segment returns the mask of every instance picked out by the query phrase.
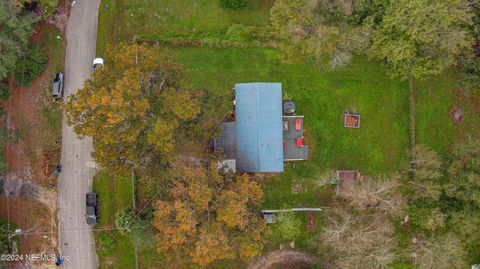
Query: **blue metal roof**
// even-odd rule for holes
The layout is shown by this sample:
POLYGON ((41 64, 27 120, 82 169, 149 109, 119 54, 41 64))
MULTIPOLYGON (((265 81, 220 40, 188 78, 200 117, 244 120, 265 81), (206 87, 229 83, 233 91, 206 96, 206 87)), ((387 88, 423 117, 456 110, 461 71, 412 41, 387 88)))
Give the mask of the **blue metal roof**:
POLYGON ((237 171, 242 172, 283 172, 283 144, 282 113, 282 92, 281 83, 240 83, 235 85, 236 105, 236 142, 237 158, 236 163, 237 171))

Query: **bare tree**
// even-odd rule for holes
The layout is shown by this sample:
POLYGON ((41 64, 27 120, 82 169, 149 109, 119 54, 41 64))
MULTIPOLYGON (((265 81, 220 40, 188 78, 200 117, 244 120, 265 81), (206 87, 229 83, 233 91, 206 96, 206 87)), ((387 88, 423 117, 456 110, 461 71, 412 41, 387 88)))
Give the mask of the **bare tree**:
POLYGON ((361 180, 345 184, 340 195, 342 198, 346 199, 350 206, 361 210, 370 208, 374 208, 382 211, 386 213, 397 215, 401 214, 406 204, 406 202, 400 191, 400 174, 396 173, 388 178, 381 177, 377 178, 369 179, 368 178, 361 180))
POLYGON ((394 227, 384 213, 380 213, 369 214, 355 215, 339 209, 337 218, 330 218, 330 224, 324 228, 323 232, 320 238, 321 242, 333 249, 333 256, 334 264, 339 268, 386 268, 397 256, 394 250, 396 243, 394 236, 394 227))
POLYGON ((428 269, 432 268, 439 269, 448 269, 467 268, 465 261, 466 252, 465 252, 459 239, 454 234, 448 234, 440 238, 420 239, 413 239, 413 252, 412 257, 414 262, 418 269, 428 269))
POLYGON ((313 180, 314 186, 315 188, 319 188, 323 187, 327 185, 331 185, 335 184, 336 180, 336 171, 332 169, 329 169, 327 170, 315 177, 314 182, 313 180))

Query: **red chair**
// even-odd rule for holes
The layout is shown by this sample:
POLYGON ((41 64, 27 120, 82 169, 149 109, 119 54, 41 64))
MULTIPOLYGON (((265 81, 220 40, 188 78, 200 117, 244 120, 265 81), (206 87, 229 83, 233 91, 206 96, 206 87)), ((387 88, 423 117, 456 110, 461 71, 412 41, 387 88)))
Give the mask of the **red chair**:
POLYGON ((300 129, 301 131, 302 121, 301 119, 300 119, 296 119, 295 122, 295 130, 299 131, 300 129))
POLYGON ((303 147, 303 138, 297 138, 296 141, 296 146, 299 147, 303 147))

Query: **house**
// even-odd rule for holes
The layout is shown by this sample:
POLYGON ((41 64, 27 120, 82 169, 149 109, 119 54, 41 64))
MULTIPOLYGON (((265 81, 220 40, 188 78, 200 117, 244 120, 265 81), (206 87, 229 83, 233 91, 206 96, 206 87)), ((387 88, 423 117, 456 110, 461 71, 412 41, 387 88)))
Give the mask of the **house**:
POLYGON ((283 115, 282 110, 282 83, 272 83, 256 82, 254 83, 239 83, 235 85, 235 121, 222 123, 222 132, 218 138, 214 140, 214 148, 222 153, 225 160, 218 165, 239 172, 283 172, 284 166, 284 161, 299 160, 307 159, 308 153, 308 146, 304 144, 303 131, 303 116, 283 115))

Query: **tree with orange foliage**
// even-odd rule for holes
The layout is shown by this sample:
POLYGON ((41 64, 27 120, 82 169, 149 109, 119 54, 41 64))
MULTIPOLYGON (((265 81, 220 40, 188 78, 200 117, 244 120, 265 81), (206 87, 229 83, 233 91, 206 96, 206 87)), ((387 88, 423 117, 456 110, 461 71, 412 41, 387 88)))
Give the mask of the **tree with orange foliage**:
POLYGON ((93 138, 94 157, 102 166, 112 168, 127 167, 132 168, 144 168, 149 171, 156 171, 155 166, 164 165, 173 159, 179 143, 200 113, 200 105, 199 96, 190 89, 177 65, 157 47, 135 44, 122 44, 118 48, 111 50, 106 65, 96 70, 92 80, 86 81, 84 87, 75 94, 69 97, 65 107, 68 125, 73 125, 76 133, 82 136, 89 136, 93 138))
POLYGON ((204 267, 217 260, 232 259, 238 257, 245 260, 261 254, 266 238, 271 232, 259 214, 254 212, 254 208, 260 205, 263 198, 263 192, 259 184, 251 179, 246 175, 227 174, 219 173, 216 167, 212 165, 207 169, 201 168, 197 169, 185 168, 169 192, 170 196, 156 202, 153 224, 158 231, 156 237, 159 251, 166 254, 165 256, 175 262, 182 261, 185 267, 189 268, 193 266, 204 267))

